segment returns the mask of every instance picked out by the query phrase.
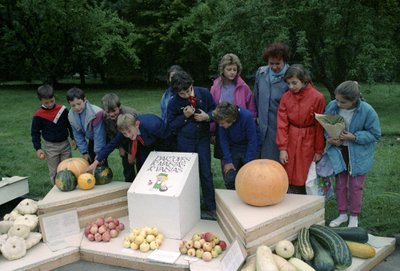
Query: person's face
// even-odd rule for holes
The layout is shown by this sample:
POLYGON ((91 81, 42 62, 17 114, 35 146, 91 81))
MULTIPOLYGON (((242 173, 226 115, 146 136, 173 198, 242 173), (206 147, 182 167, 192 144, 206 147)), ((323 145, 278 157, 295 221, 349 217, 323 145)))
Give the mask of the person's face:
POLYGON ((356 101, 351 101, 347 99, 345 99, 342 95, 336 94, 335 97, 336 103, 339 108, 344 109, 351 109, 355 107, 356 101))
POLYGON ((44 107, 48 109, 50 109, 54 107, 55 103, 55 97, 51 97, 53 98, 41 98, 41 102, 44 107))
POLYGON ((226 66, 223 71, 223 76, 227 79, 231 81, 232 81, 236 78, 238 71, 237 65, 235 64, 231 64, 226 66))
POLYGON ((184 98, 182 99, 187 99, 192 95, 193 91, 193 86, 191 85, 188 89, 184 90, 182 90, 179 92, 178 93, 179 97, 184 98))
POLYGON ((126 130, 120 132, 125 136, 123 137, 126 137, 133 141, 134 140, 138 137, 137 136, 139 128, 139 123, 140 122, 136 121, 136 124, 128 127, 126 130))
POLYGON ((281 71, 285 64, 282 58, 270 57, 268 59, 268 65, 272 70, 273 72, 277 73, 281 71))
POLYGON ((115 108, 108 110, 105 111, 107 115, 108 118, 112 120, 116 120, 118 117, 120 113, 120 107, 115 107, 115 108))
POLYGON ((86 101, 86 99, 84 98, 82 99, 74 98, 74 100, 70 101, 69 102, 70 105, 72 110, 77 113, 81 113, 83 111, 86 101))
POLYGON ((224 129, 228 129, 232 124, 232 122, 227 122, 226 120, 223 120, 219 121, 219 126, 223 127, 224 129))
POLYGON ((289 88, 292 92, 297 93, 304 87, 304 83, 296 77, 291 77, 286 80, 286 82, 289 88))

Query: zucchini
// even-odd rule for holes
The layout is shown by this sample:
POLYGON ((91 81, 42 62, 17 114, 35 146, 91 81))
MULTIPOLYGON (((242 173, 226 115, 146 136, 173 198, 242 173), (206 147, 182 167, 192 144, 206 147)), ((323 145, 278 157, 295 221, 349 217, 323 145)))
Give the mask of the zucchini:
POLYGON ((345 269, 351 266, 352 262, 352 256, 349 248, 343 238, 329 228, 328 227, 316 224, 310 226, 309 230, 312 236, 316 237, 319 243, 323 245, 327 249, 328 249, 335 263, 335 267, 340 270, 345 269))
POLYGON ((359 242, 346 241, 347 244, 351 252, 352 256, 364 259, 366 259, 374 257, 376 255, 376 251, 374 247, 368 244, 359 243, 359 242))
POLYGON ((297 271, 296 267, 294 266, 290 263, 284 258, 278 255, 274 254, 272 254, 274 260, 279 270, 280 271, 297 271))
POLYGON ((316 271, 315 269, 305 262, 300 259, 293 257, 292 257, 288 262, 295 266, 298 271, 316 271))
POLYGON ((314 251, 314 255, 313 264, 314 268, 319 271, 334 271, 335 269, 335 264, 332 257, 328 251, 320 245, 316 239, 312 236, 310 236, 310 241, 314 251))
POLYGON ((298 234, 298 246, 301 256, 304 260, 308 261, 312 260, 314 256, 314 252, 309 240, 309 229, 305 228, 301 228, 298 234))
POLYGON ((271 249, 267 246, 265 245, 261 245, 257 247, 256 254, 256 270, 259 271, 279 271, 279 270, 273 258, 271 249))
POLYGON ((361 227, 339 227, 335 228, 330 228, 339 235, 345 240, 348 241, 352 241, 360 243, 367 243, 368 241, 368 234, 367 230, 361 227))
POLYGON ((298 240, 295 240, 294 243, 295 250, 295 254, 292 256, 297 258, 300 259, 301 259, 301 256, 299 248, 299 244, 298 240))

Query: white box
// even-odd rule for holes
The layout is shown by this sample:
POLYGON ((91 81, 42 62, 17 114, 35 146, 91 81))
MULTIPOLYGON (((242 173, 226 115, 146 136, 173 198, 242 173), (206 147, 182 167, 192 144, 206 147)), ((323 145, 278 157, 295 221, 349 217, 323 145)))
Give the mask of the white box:
POLYGON ((12 176, 14 177, 4 178, 4 176, 0 182, 0 205, 24 195, 29 193, 28 177, 12 176))
POLYGON ((135 179, 128 191, 128 207, 130 226, 131 228, 148 226, 151 227, 158 227, 165 237, 173 239, 182 239, 188 231, 196 225, 200 219, 200 197, 199 180, 198 157, 196 153, 162 152, 151 152, 135 179))

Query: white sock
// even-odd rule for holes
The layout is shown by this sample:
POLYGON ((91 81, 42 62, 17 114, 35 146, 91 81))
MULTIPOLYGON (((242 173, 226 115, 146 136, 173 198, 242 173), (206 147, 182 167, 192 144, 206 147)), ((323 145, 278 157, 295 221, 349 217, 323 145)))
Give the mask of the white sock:
POLYGON ((358 227, 358 216, 350 216, 348 227, 358 227))
POLYGON ((331 227, 337 227, 342 223, 347 221, 348 219, 348 218, 347 214, 340 214, 337 218, 331 221, 329 225, 331 227))

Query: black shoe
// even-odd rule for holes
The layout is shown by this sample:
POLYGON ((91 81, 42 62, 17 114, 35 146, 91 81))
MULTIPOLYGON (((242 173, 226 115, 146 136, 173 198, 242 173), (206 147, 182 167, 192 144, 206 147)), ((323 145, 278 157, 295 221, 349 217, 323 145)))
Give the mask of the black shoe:
POLYGON ((201 219, 206 220, 211 220, 216 221, 217 219, 216 210, 203 210, 205 211, 201 211, 201 219))

